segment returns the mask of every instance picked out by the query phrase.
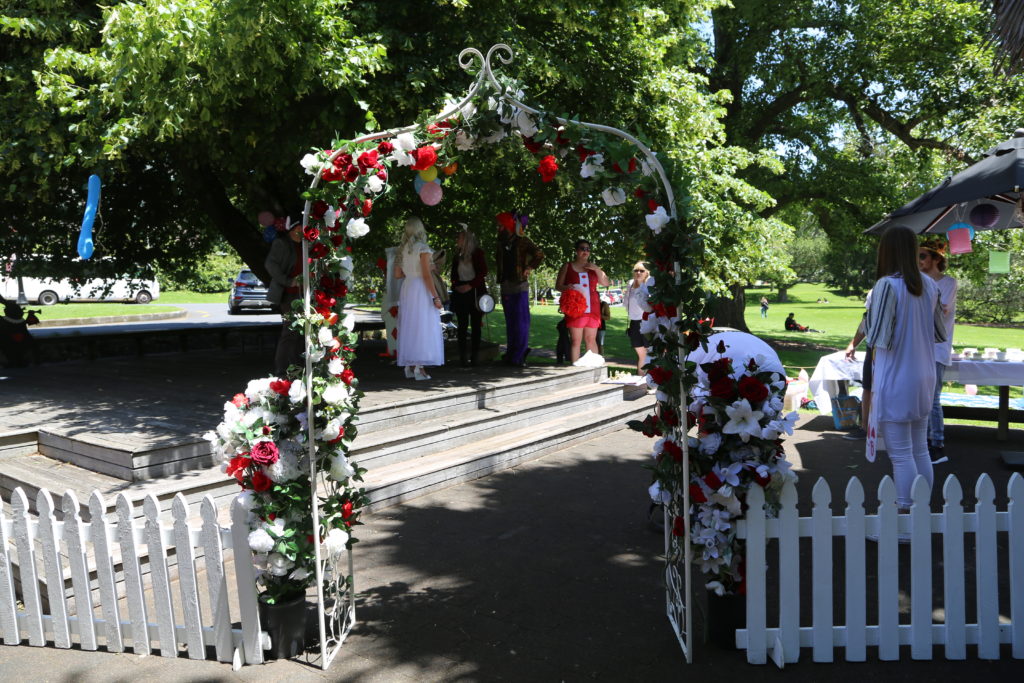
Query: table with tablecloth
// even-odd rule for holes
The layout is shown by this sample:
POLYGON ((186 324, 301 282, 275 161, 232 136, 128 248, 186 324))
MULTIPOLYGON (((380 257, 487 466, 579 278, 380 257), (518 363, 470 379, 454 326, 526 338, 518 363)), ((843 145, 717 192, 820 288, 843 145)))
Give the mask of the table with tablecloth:
MULTIPOLYGON (((968 360, 954 360, 944 373, 944 381, 978 385, 999 387, 999 405, 997 410, 998 438, 1003 441, 1008 435, 1009 411, 1009 386, 1024 386, 1024 361, 968 360)), ((839 351, 820 358, 809 380, 809 388, 821 414, 832 414, 831 397, 845 393, 845 383, 851 381, 861 381, 865 353, 857 352, 854 360, 847 359, 845 352, 839 351)))

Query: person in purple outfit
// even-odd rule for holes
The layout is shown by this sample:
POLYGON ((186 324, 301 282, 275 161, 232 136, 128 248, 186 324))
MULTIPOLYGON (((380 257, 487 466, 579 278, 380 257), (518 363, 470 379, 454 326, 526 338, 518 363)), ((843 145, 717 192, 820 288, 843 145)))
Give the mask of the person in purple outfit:
POLYGON ((528 346, 530 326, 529 295, 529 276, 543 261, 543 252, 524 235, 528 218, 524 215, 514 215, 509 212, 502 212, 496 218, 499 228, 495 261, 497 280, 500 287, 503 310, 506 322, 506 347, 505 363, 515 366, 523 366, 530 350, 528 346))

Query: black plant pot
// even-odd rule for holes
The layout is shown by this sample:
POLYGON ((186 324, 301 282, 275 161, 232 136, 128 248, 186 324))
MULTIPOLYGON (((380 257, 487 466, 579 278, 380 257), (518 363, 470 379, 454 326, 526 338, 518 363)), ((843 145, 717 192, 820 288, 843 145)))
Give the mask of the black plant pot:
POLYGON ((735 630, 745 628, 745 595, 718 595, 708 590, 707 595, 707 607, 705 615, 706 637, 708 641, 718 647, 725 649, 736 649, 736 644, 735 630))
POLYGON ((260 600, 259 605, 259 614, 262 629, 270 635, 271 649, 264 651, 264 658, 268 660, 277 659, 288 659, 300 654, 305 650, 306 621, 307 603, 304 595, 292 600, 280 603, 268 604, 260 600))

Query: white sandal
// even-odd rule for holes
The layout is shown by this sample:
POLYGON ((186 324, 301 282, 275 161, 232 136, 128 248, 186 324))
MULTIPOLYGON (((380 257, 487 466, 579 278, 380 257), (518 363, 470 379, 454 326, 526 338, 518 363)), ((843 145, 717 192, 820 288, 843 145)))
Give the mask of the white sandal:
POLYGON ((430 380, 431 378, 421 366, 417 366, 414 372, 414 378, 419 381, 424 380, 430 380))
POLYGON ((414 370, 412 366, 404 366, 405 377, 410 379, 414 378, 415 374, 414 370))

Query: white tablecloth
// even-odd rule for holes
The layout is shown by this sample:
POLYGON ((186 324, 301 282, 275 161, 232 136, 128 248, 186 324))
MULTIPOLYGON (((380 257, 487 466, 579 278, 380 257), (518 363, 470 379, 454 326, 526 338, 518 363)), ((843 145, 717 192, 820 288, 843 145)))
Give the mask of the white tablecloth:
MULTIPOLYGON (((861 381, 865 353, 857 352, 855 361, 846 360, 845 352, 839 351, 820 358, 809 381, 809 388, 821 414, 831 414, 831 397, 837 394, 839 381, 861 381)), ((1024 385, 1024 362, 1012 361, 997 361, 963 360, 954 362, 944 372, 944 381, 989 386, 1011 386, 1024 385)))

